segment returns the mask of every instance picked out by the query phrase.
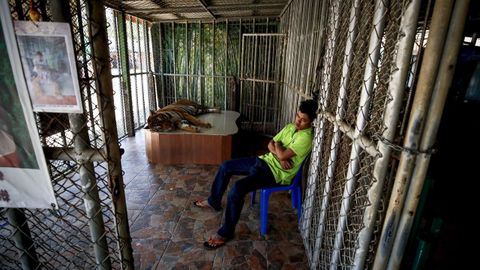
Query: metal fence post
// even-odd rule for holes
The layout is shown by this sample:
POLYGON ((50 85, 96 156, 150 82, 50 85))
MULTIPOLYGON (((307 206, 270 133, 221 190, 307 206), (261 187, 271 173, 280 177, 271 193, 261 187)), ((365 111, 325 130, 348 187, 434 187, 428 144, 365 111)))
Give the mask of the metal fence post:
POLYGON ((96 261, 100 269, 111 269, 111 263, 109 257, 109 253, 101 207, 97 184, 94 172, 94 166, 92 161, 82 159, 81 155, 84 151, 89 150, 89 140, 87 130, 83 127, 86 127, 86 121, 83 114, 70 114, 69 119, 72 132, 77 135, 74 144, 74 148, 77 155, 77 161, 80 167, 79 171, 82 190, 84 192, 84 196, 83 200, 85 205, 86 214, 88 218, 88 222, 92 241, 94 246, 96 261))
POLYGON ((428 107, 433 88, 437 75, 440 59, 439 55, 442 53, 447 31, 453 0, 436 1, 434 8, 427 46, 425 51, 418 82, 403 146, 407 151, 402 151, 390 200, 383 225, 378 247, 376 253, 373 269, 385 269, 389 259, 396 234, 401 213, 404 206, 405 199, 417 156, 418 145, 422 134, 428 107))
MULTIPOLYGON (((310 238, 311 226, 315 213, 313 213, 313 206, 314 200, 312 195, 316 192, 319 184, 317 180, 319 177, 318 170, 313 170, 314 173, 308 178, 308 187, 306 193, 306 198, 304 204, 304 210, 302 226, 304 231, 303 234, 303 238, 306 239, 310 238)), ((324 59, 325 63, 322 72, 323 93, 320 97, 319 102, 320 111, 322 112, 326 111, 328 97, 330 92, 331 69, 335 47, 337 46, 336 39, 328 39, 325 46, 326 46, 324 59)), ((323 223, 325 219, 325 214, 329 198, 328 194, 330 193, 328 182, 323 192, 324 195, 320 212, 318 219, 318 227, 316 231, 314 248, 308 252, 312 253, 312 259, 311 268, 317 268, 319 263, 320 251, 321 244, 324 227, 323 223)), ((316 121, 316 132, 315 137, 318 143, 315 144, 312 153, 318 153, 317 160, 312 159, 311 169, 321 162, 322 145, 325 134, 324 126, 326 121, 325 117, 319 117, 316 121)), ((332 36, 337 36, 340 21, 339 17, 340 3, 335 2, 328 6, 323 8, 328 8, 328 13, 332 15, 328 20, 327 24, 329 28, 328 32, 333 33, 332 36)))
POLYGON ((135 135, 134 127, 133 104, 131 91, 130 70, 129 58, 128 49, 126 29, 126 19, 125 12, 121 12, 117 18, 118 24, 119 40, 119 44, 120 52, 119 61, 121 69, 121 79, 122 85, 121 89, 123 98, 124 105, 126 128, 127 134, 130 138, 135 135))
POLYGON ((107 44, 108 40, 106 29, 106 18, 105 14, 104 1, 89 1, 90 29, 90 35, 92 38, 92 48, 94 53, 95 59, 94 67, 95 71, 98 95, 98 102, 105 139, 108 165, 109 186, 111 194, 115 216, 115 221, 119 242, 119 247, 122 265, 122 268, 129 269, 134 268, 130 234, 128 220, 121 165, 120 155, 113 100, 113 92, 111 76, 111 71, 109 63, 109 53, 107 44))
POLYGON ((20 253, 19 255, 22 268, 26 270, 31 269, 37 269, 39 261, 36 252, 35 248, 28 225, 27 220, 24 214, 22 209, 10 208, 5 212, 7 212, 8 222, 15 228, 15 232, 13 236, 15 243, 16 248, 20 249, 20 253))
POLYGON ((386 18, 385 14, 387 9, 388 1, 377 0, 375 4, 375 11, 373 21, 374 27, 370 34, 368 52, 371 52, 365 66, 364 81, 362 89, 356 121, 354 139, 349 159, 350 163, 347 170, 346 182, 343 194, 339 218, 336 231, 335 244, 332 255, 331 264, 331 269, 337 266, 340 254, 340 249, 343 244, 344 231, 347 225, 347 218, 351 203, 351 194, 353 194, 354 188, 357 181, 357 174, 360 169, 360 159, 361 147, 359 138, 365 130, 370 112, 370 104, 372 101, 372 92, 374 88, 375 74, 380 56, 381 41, 383 37, 386 18))
POLYGON ((415 168, 412 175, 411 181, 398 227, 398 232, 394 241, 391 255, 387 269, 399 269, 410 233, 415 215, 418 204, 425 180, 426 175, 431 156, 430 150, 433 146, 441 119, 445 103, 453 77, 457 60, 458 54, 463 38, 463 31, 468 12, 470 0, 456 0, 452 15, 445 45, 439 68, 438 74, 431 100, 419 149, 420 153, 416 160, 415 168))
MULTIPOLYGON (((409 70, 411 56, 415 38, 418 16, 420 8, 420 0, 414 0, 409 5, 403 14, 399 31, 403 34, 398 42, 398 53, 395 61, 395 65, 398 69, 392 73, 388 91, 392 99, 386 106, 384 120, 385 129, 382 134, 382 138, 392 142, 396 134, 400 108, 402 104, 402 99, 405 87, 405 83, 409 70)), ((374 166, 373 177, 377 180, 369 191, 371 205, 366 208, 363 220, 364 228, 360 231, 358 248, 355 253, 354 268, 359 270, 364 268, 365 261, 378 213, 377 210, 379 206, 381 197, 381 191, 386 176, 392 150, 384 141, 378 140, 378 150, 381 154, 376 161, 374 166)))
MULTIPOLYGON (((88 132, 86 128, 87 122, 83 114, 69 114, 69 119, 72 132, 77 135, 74 140, 74 148, 77 155, 77 161, 80 167, 79 171, 82 190, 85 193, 83 198, 91 236, 91 239, 94 244, 94 248, 96 260, 99 269, 112 269, 109 253, 104 224, 96 180, 94 172, 94 166, 92 160, 83 160, 81 154, 85 151, 90 149, 88 132)), ((61 21, 65 22, 69 12, 69 7, 63 2, 59 0, 51 1, 52 9, 52 19, 55 21, 61 21)))
MULTIPOLYGON (((350 67, 352 66, 353 58, 353 43, 356 38, 358 30, 357 22, 359 16, 360 4, 360 0, 354 0, 351 7, 348 32, 349 34, 347 38, 344 55, 345 55, 342 70, 342 74, 337 104, 336 115, 336 119, 343 120, 345 116, 347 98, 348 94, 348 88, 350 80, 350 67)), ((339 125, 334 125, 333 136, 331 143, 327 173, 325 183, 334 183, 335 171, 337 163, 337 157, 341 142, 341 137, 342 133, 340 129, 339 125)), ((345 221, 340 218, 337 230, 337 234, 335 240, 335 245, 332 254, 331 266, 336 268, 339 258, 341 245, 342 247, 344 225, 345 221)), ((342 203, 342 210, 344 206, 342 203)))

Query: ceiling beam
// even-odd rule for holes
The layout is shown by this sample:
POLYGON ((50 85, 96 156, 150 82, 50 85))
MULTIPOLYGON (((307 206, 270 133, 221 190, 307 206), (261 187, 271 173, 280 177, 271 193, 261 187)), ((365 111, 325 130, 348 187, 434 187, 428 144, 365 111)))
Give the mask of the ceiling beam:
POLYGON ((208 6, 204 0, 198 0, 204 8, 211 16, 214 19, 216 19, 216 16, 209 10, 208 6))
MULTIPOLYGON (((276 9, 281 9, 286 5, 279 3, 260 3, 256 4, 241 4, 219 5, 214 5, 208 6, 208 11, 222 11, 258 9, 269 9, 267 8, 276 9)), ((141 13, 155 13, 159 14, 166 13, 196 12, 205 12, 205 6, 193 6, 191 7, 164 8, 139 9, 131 8, 126 7, 125 12, 130 13, 140 12, 141 13)))
MULTIPOLYGON (((243 20, 262 19, 269 18, 273 20, 278 20, 278 16, 274 15, 276 16, 232 16, 234 17, 229 16, 227 17, 219 16, 214 20, 210 18, 206 18, 186 19, 165 19, 167 20, 159 19, 149 19, 154 23, 161 23, 178 22, 182 23, 195 22, 201 22, 208 23, 216 21, 216 22, 220 22, 228 20, 230 22, 228 23, 233 22, 237 20, 243 20)), ((263 23, 260 23, 256 22, 256 25, 260 25, 263 23)))

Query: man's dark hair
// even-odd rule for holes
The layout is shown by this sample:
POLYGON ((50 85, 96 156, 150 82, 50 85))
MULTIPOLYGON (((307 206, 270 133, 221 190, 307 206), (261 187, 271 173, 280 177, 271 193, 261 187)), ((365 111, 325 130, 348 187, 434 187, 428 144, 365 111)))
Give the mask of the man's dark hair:
POLYGON ((305 100, 301 102, 299 108, 300 112, 304 113, 308 115, 311 121, 312 121, 316 118, 317 114, 318 105, 316 101, 311 99, 309 100, 305 100))

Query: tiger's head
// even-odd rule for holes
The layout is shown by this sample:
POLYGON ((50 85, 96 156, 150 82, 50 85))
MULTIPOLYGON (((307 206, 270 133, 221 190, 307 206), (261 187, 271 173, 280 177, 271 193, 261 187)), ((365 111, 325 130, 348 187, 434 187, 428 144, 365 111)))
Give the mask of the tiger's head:
POLYGON ((175 130, 179 119, 176 119, 176 117, 172 117, 170 114, 163 112, 156 112, 151 110, 150 115, 147 120, 147 125, 145 128, 153 130, 151 131, 165 132, 169 132, 175 130))

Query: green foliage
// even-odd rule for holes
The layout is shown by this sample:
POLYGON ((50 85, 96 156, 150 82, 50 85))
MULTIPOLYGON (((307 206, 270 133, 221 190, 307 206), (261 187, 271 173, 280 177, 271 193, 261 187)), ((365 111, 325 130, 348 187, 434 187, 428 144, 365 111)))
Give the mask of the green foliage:
POLYGON ((163 56, 163 73, 169 74, 186 75, 191 76, 166 76, 164 92, 166 99, 181 98, 187 98, 209 106, 219 106, 225 109, 225 100, 229 100, 229 85, 227 77, 233 76, 238 78, 240 74, 241 40, 242 33, 264 33, 277 31, 277 22, 269 22, 262 20, 233 21, 210 23, 161 23, 163 56))

